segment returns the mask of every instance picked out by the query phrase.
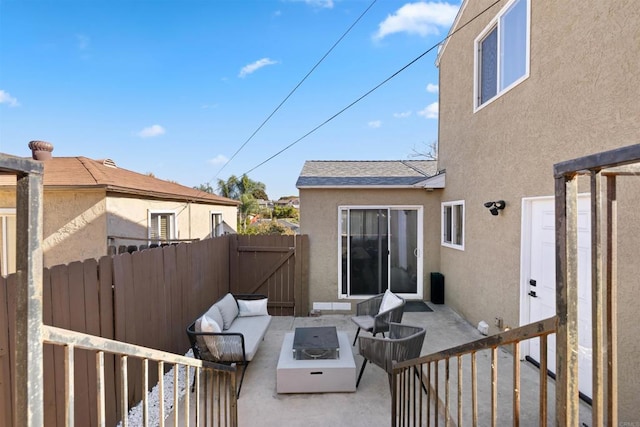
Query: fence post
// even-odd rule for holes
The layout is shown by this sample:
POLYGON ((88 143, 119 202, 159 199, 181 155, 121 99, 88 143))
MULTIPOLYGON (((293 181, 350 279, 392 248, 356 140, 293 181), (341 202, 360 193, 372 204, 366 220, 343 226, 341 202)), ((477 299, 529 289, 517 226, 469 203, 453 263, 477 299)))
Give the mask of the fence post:
POLYGON ((309 252, 308 247, 308 235, 295 235, 295 274, 294 297, 294 316, 308 316, 309 312, 309 296, 308 263, 308 256, 309 252))

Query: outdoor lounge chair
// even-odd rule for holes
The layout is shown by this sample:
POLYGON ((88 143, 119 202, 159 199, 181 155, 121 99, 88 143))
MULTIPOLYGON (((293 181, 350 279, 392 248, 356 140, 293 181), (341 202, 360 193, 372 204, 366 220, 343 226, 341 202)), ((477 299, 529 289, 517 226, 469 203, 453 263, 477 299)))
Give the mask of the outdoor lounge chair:
POLYGON ((358 303, 356 307, 356 315, 351 319, 358 327, 353 344, 355 346, 357 340, 361 329, 370 332, 374 335, 381 333, 384 337, 384 332, 388 331, 390 322, 400 323, 403 316, 405 305, 405 300, 395 295, 388 289, 385 293, 374 296, 358 303))
MULTIPOLYGON (((359 346, 359 353, 364 359, 357 381, 356 386, 357 388, 366 366, 369 361, 380 367, 387 372, 389 380, 390 389, 392 385, 392 377, 393 361, 400 362, 416 358, 420 355, 426 332, 424 328, 396 323, 390 323, 389 338, 369 337, 360 337, 359 346)), ((423 383, 423 388, 426 393, 426 388, 423 383)))

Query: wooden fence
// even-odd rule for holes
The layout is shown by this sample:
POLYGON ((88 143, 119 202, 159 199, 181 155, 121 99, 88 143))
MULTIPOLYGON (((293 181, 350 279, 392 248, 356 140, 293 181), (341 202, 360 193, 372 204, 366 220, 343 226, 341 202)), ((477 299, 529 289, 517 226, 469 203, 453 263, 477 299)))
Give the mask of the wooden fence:
MULTIPOLYGON (((183 355, 189 348, 185 327, 226 292, 246 293, 250 292, 265 293, 270 299, 270 312, 275 315, 308 315, 307 288, 307 236, 245 236, 231 235, 201 241, 76 262, 44 269, 43 292, 44 323, 50 325, 183 355)), ((14 374, 15 310, 16 277, 12 275, 6 278, 0 277, 0 427, 13 425, 12 386, 15 382, 14 374)), ((64 410, 63 392, 65 381, 63 368, 64 354, 62 349, 44 345, 45 418, 48 426, 62 425, 64 410)), ((75 421, 77 425, 96 426, 96 410, 94 354, 79 350, 75 360, 75 421)), ((120 387, 116 384, 115 363, 112 356, 106 360, 106 409, 108 425, 114 425, 120 417, 120 387)), ((132 361, 129 367, 129 399, 132 405, 141 400, 141 365, 132 361)), ((149 384, 153 386, 158 378, 150 378, 149 384)))

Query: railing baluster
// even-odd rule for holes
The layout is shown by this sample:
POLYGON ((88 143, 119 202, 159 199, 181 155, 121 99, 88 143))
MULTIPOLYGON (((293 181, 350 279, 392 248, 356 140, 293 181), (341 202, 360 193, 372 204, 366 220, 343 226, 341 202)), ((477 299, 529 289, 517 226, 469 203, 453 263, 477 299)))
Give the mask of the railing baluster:
POLYGON ((426 418, 426 427, 430 427, 431 415, 431 408, 432 394, 433 388, 431 384, 431 367, 432 363, 427 361, 427 387, 426 418))
POLYGON ((445 419, 445 427, 449 427, 450 423, 450 364, 450 359, 448 356, 445 360, 445 419))
POLYGON ((520 417, 520 386, 521 382, 520 373, 520 346, 519 342, 513 343, 513 423, 514 427, 519 427, 520 417))
POLYGON ((548 335, 539 336, 540 344, 540 379, 539 377, 540 385, 540 410, 539 414, 540 418, 540 427, 546 427, 547 423, 547 386, 548 382, 547 378, 548 354, 547 344, 548 340, 548 335))
POLYGON ((164 362, 159 360, 158 365, 158 399, 159 423, 159 427, 164 427, 165 423, 164 420, 165 416, 164 399, 164 362))
POLYGON ((64 350, 65 370, 66 374, 65 379, 65 388, 66 392, 65 399, 65 425, 70 427, 74 425, 74 420, 75 416, 74 409, 74 369, 75 365, 74 358, 75 349, 73 345, 70 344, 65 346, 64 350))
POLYGON ((471 377, 472 385, 471 383, 472 405, 472 423, 473 427, 477 427, 478 423, 477 386, 477 354, 474 350, 471 354, 471 377))
POLYGON ((457 359, 458 377, 458 394, 457 392, 458 400, 458 412, 457 410, 458 427, 462 426, 462 410, 463 406, 462 397, 462 382, 463 378, 462 373, 462 356, 458 355, 457 359))
POLYGON ((607 334, 607 376, 608 380, 607 387, 607 426, 618 426, 618 379, 617 338, 618 334, 617 329, 617 244, 617 201, 616 176, 607 176, 607 239, 606 272, 607 276, 606 281, 607 307, 606 311, 607 318, 606 322, 607 334))
POLYGON ((184 425, 189 427, 190 423, 189 421, 190 417, 190 391, 189 387, 190 377, 190 369, 188 365, 184 365, 185 377, 184 375, 185 393, 185 397, 183 402, 184 406, 184 425))
POLYGON ((127 355, 121 356, 120 361, 121 388, 121 401, 122 427, 128 427, 128 378, 127 355))
POLYGON ((142 388, 143 394, 142 398, 143 418, 143 424, 145 427, 149 425, 148 404, 148 359, 142 359, 142 388))
POLYGON ((491 423, 492 427, 497 427, 497 376, 498 372, 497 361, 498 363, 497 354, 497 347, 492 347, 491 350, 491 423))
POLYGON ((439 426, 439 405, 440 407, 439 398, 439 361, 434 362, 435 388, 434 405, 434 426, 439 426))
POLYGON ((97 418, 98 426, 102 427, 106 427, 105 410, 105 383, 104 352, 99 350, 96 354, 96 371, 97 385, 96 383, 97 391, 97 418))
POLYGON ((179 366, 177 363, 174 367, 174 375, 173 398, 173 404, 174 426, 178 426, 179 416, 178 404, 179 402, 179 366))

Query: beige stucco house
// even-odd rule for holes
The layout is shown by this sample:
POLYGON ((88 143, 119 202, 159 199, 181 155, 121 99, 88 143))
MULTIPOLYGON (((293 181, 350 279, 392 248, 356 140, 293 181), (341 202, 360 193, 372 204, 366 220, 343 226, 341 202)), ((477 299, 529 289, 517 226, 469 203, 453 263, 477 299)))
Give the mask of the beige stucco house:
MULTIPOLYGON (((34 147, 34 158, 42 155, 44 166, 44 263, 45 267, 91 258, 98 258, 108 253, 108 246, 160 244, 213 237, 235 228, 237 219, 237 201, 211 194, 146 175, 120 168, 111 160, 95 160, 84 157, 59 157, 51 156, 52 145, 40 142, 34 142, 29 145, 34 147)), ((0 183, 0 261, 3 275, 15 271, 15 177, 2 176, 0 183)))
POLYGON ((306 161, 296 185, 300 192, 301 217, 300 222, 301 233, 309 235, 310 242, 309 289, 312 308, 322 310, 353 310, 356 302, 367 296, 384 291, 387 287, 409 299, 428 299, 428 284, 425 280, 426 274, 439 267, 439 243, 429 236, 439 235, 439 221, 425 220, 439 211, 440 197, 434 189, 443 186, 443 175, 438 175, 435 161, 306 161))
MULTIPOLYGON (((555 315, 555 228, 553 164, 559 162, 640 142, 640 10, 634 1, 605 2, 593 1, 571 2, 521 0, 502 0, 496 4, 491 0, 465 0, 436 61, 440 71, 438 171, 444 171, 434 178, 447 183, 437 190, 389 188, 375 191, 367 188, 323 189, 299 185, 301 201, 301 233, 309 235, 312 264, 310 271, 311 301, 342 301, 340 290, 339 248, 345 226, 338 205, 407 205, 423 207, 418 211, 422 225, 423 299, 428 300, 428 271, 440 271, 445 277, 446 303, 473 324, 484 321, 490 325, 489 334, 555 315)), ((640 320, 637 309, 640 302, 637 250, 640 245, 640 177, 619 179, 618 202, 618 320, 620 421, 638 421, 637 397, 640 393, 640 365, 635 361, 640 349, 637 333, 640 320)), ((589 188, 586 180, 582 186, 579 203, 579 280, 580 284, 579 389, 588 400, 591 392, 590 291, 590 233, 589 188)), ((530 360, 539 360, 539 349, 536 339, 520 350, 530 360)))

